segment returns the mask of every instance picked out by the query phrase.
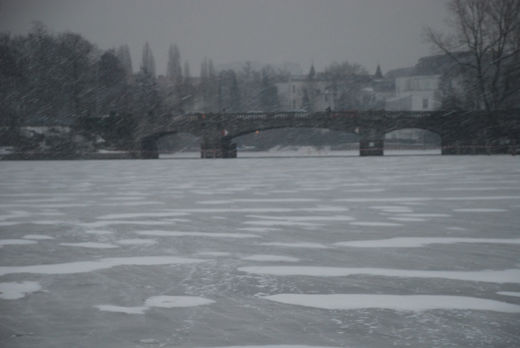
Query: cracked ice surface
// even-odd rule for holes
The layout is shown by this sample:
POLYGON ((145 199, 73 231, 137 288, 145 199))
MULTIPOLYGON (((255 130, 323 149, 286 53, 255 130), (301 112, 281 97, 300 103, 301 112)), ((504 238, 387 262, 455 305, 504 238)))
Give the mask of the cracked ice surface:
POLYGON ((520 163, 513 156, 423 157, 347 158, 263 158, 222 161, 68 161, 2 162, 0 172, 0 347, 134 347, 138 346, 263 348, 374 347, 520 347, 518 328, 520 299, 520 163))

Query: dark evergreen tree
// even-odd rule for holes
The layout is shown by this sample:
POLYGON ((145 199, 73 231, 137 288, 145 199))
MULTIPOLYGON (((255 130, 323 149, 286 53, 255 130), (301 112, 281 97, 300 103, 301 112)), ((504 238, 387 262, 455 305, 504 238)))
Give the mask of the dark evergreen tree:
POLYGON ((180 52, 177 45, 170 45, 169 50, 169 55, 167 69, 167 73, 166 75, 170 81, 172 81, 176 86, 180 86, 183 80, 182 75, 180 52))
POLYGON ((307 78, 309 81, 313 81, 315 78, 316 73, 315 70, 314 65, 312 64, 308 74, 307 78))
POLYGON ((274 84, 274 80, 272 74, 272 69, 264 68, 262 71, 262 75, 260 96, 260 100, 263 111, 274 111, 278 110, 279 106, 278 93, 276 85, 274 84))
POLYGON ((116 54, 127 75, 128 80, 133 74, 133 72, 132 61, 129 46, 125 44, 125 45, 120 46, 116 54))
POLYGON ((377 67, 376 72, 374 76, 375 79, 383 79, 383 76, 380 65, 378 63, 377 67))
POLYGON ((152 51, 148 43, 149 42, 146 42, 143 48, 141 70, 144 74, 150 75, 151 77, 155 78, 156 74, 155 65, 155 59, 154 59, 152 51))
POLYGON ((236 74, 233 70, 225 70, 220 72, 219 77, 219 107, 221 111, 232 112, 236 112, 241 111, 240 91, 238 87, 238 83, 237 79, 236 74))
POLYGON ((57 36, 58 52, 57 57, 58 74, 61 75, 61 94, 68 97, 67 108, 73 118, 76 118, 93 113, 95 105, 95 96, 92 86, 95 82, 95 68, 92 56, 94 49, 93 45, 78 34, 70 33, 66 33, 57 36))

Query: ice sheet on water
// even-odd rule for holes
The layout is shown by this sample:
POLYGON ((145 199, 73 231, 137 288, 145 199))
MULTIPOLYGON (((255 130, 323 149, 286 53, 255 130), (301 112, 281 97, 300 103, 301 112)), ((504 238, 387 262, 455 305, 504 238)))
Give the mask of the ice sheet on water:
POLYGON ((492 300, 471 297, 459 296, 425 295, 380 295, 358 294, 280 294, 263 297, 269 300, 282 303, 323 309, 336 310, 377 309, 388 309, 400 311, 422 311, 439 309, 446 310, 470 310, 491 311, 509 313, 520 313, 520 305, 492 300))
POLYGON ((356 221, 352 222, 349 222, 350 225, 357 226, 376 227, 395 227, 402 226, 402 224, 398 223, 388 222, 384 222, 366 221, 356 221))
POLYGON ((511 186, 485 186, 481 187, 477 186, 472 186, 474 187, 454 187, 436 188, 435 191, 491 191, 508 190, 506 191, 515 190, 520 190, 520 188, 511 186))
POLYGON ((0 275, 24 273, 41 274, 73 274, 90 272, 100 270, 109 269, 114 267, 126 265, 131 266, 173 265, 198 263, 207 261, 202 259, 185 258, 169 256, 149 256, 147 257, 131 257, 107 258, 91 261, 83 261, 64 263, 21 266, 8 266, 0 267, 0 275))
MULTIPOLYGON (((41 208, 41 204, 39 203, 2 203, 4 204, 0 204, 0 207, 8 209, 13 208, 37 208, 35 209, 41 208)), ((81 207, 87 207, 90 205, 86 203, 72 203, 62 204, 54 203, 52 204, 45 204, 45 208, 65 208, 76 207, 74 208, 81 207)))
POLYGON ((21 218, 25 217, 29 217, 32 215, 28 212, 24 211, 12 211, 8 213, 0 215, 0 221, 4 221, 5 220, 21 218))
POLYGON ((14 226, 26 224, 37 225, 56 225, 71 224, 71 222, 51 220, 25 220, 27 221, 21 220, 16 220, 14 221, 0 221, 0 226, 14 226))
POLYGON ((90 229, 83 231, 88 234, 103 235, 112 234, 113 232, 114 231, 104 230, 93 230, 90 229))
POLYGON ((379 210, 383 212, 394 213, 409 213, 413 212, 413 209, 407 206, 401 206, 398 205, 394 206, 371 206, 370 208, 372 209, 379 210))
POLYGON ((350 216, 338 215, 326 216, 320 215, 314 216, 310 215, 300 216, 289 216, 267 215, 248 215, 247 217, 266 220, 273 220, 292 221, 301 222, 324 221, 351 221, 355 219, 350 216))
POLYGON ((397 237, 395 238, 372 240, 364 240, 340 242, 334 244, 338 246, 370 248, 412 248, 423 247, 432 244, 450 244, 463 243, 498 244, 520 244, 520 238, 513 239, 485 238, 467 238, 435 237, 430 238, 424 237, 397 237))
POLYGON ((285 220, 256 220, 252 221, 244 221, 243 223, 247 225, 260 226, 272 227, 273 226, 289 226, 310 227, 318 227, 323 226, 323 224, 319 224, 308 222, 299 221, 285 220))
POLYGON ((296 242, 292 243, 278 242, 263 242, 265 243, 260 243, 260 245, 270 246, 274 246, 290 248, 299 248, 318 249, 329 249, 330 247, 320 243, 308 242, 296 242))
POLYGON ((507 209, 491 208, 456 208, 458 209, 453 209, 454 212, 460 212, 479 213, 485 213, 490 212, 488 213, 499 212, 505 212, 509 211, 507 209))
POLYGON ((55 239, 54 237, 46 235, 34 234, 27 234, 29 235, 25 235, 21 238, 32 240, 48 240, 55 239))
POLYGON ((332 267, 308 266, 251 266, 238 268, 239 271, 256 274, 263 274, 281 276, 303 276, 326 277, 345 277, 353 275, 360 275, 405 278, 416 278, 431 279, 435 278, 466 281, 498 283, 520 283, 520 269, 492 270, 470 271, 438 271, 416 270, 381 268, 354 268, 332 267))
POLYGON ((108 197, 105 199, 112 201, 141 201, 145 199, 145 197, 143 196, 116 196, 112 197, 108 197))
POLYGON ((144 305, 145 306, 129 307, 110 305, 96 305, 95 307, 102 311, 130 314, 144 314, 148 310, 152 308, 185 308, 213 304, 215 301, 206 298, 191 296, 155 296, 147 299, 144 305))
POLYGON ((200 297, 188 296, 157 296, 149 298, 145 301, 145 305, 148 307, 173 308, 193 307, 195 306, 206 305, 214 303, 215 301, 208 299, 200 297))
POLYGON ((131 314, 144 314, 146 310, 150 309, 149 308, 144 306, 134 307, 129 307, 110 305, 96 305, 95 307, 99 309, 101 311, 118 313, 131 314))
POLYGON ((252 234, 238 233, 220 233, 198 232, 190 232, 172 231, 151 230, 147 231, 138 231, 134 233, 146 236, 152 236, 175 237, 198 237, 221 238, 236 238, 240 239, 247 238, 259 238, 260 236, 252 234))
POLYGON ((395 221, 404 222, 423 222, 428 221, 427 219, 414 217, 389 217, 388 219, 395 221))
POLYGON ((228 252, 210 251, 200 251, 202 252, 197 252, 196 255, 201 256, 219 257, 223 257, 231 255, 232 254, 228 252))
POLYGON ((79 247, 86 248, 103 249, 107 249, 118 248, 118 246, 113 244, 96 242, 80 242, 76 243, 60 243, 61 246, 66 246, 79 247))
POLYGON ((159 226, 172 225, 176 222, 167 221, 145 220, 135 221, 137 220, 107 220, 105 221, 87 222, 83 223, 79 223, 76 225, 86 228, 100 228, 107 227, 115 225, 127 225, 148 226, 159 226))
POLYGON ((245 257, 242 258, 242 260, 250 261, 271 262, 298 262, 299 260, 298 258, 287 256, 276 255, 256 254, 257 255, 252 255, 245 257))
POLYGON ((0 248, 7 245, 22 245, 37 244, 37 242, 32 240, 22 239, 3 239, 5 240, 0 240, 0 248))
POLYGON ((516 297, 520 297, 520 292, 503 291, 499 291, 501 292, 497 292, 497 294, 502 295, 516 297))
POLYGON ((344 198, 334 200, 340 202, 350 202, 354 203, 373 202, 398 202, 402 203, 409 202, 415 202, 438 201, 472 201, 495 200, 520 200, 520 196, 514 195, 506 195, 502 196, 461 196, 439 197, 378 197, 368 198, 364 197, 350 198, 344 198))
POLYGON ((258 198, 254 199, 247 199, 240 199, 218 200, 214 200, 198 201, 197 204, 210 204, 208 205, 216 204, 214 205, 222 204, 245 203, 296 203, 317 202, 321 199, 307 198, 270 198, 262 199, 258 198))
POLYGON ((454 231, 465 231, 468 229, 461 227, 454 226, 450 226, 446 228, 447 230, 454 231))
POLYGON ((237 229, 241 231, 252 232, 258 232, 256 233, 269 232, 277 231, 281 230, 279 228, 265 227, 242 227, 244 228, 239 228, 237 229))
POLYGON ((21 282, 10 282, 0 283, 0 299, 9 300, 14 300, 22 298, 26 296, 27 294, 39 291, 41 290, 41 286, 38 282, 30 281, 25 281, 21 282))
POLYGON ((157 243, 157 241, 152 239, 144 239, 139 238, 135 239, 124 239, 116 241, 116 243, 123 245, 153 245, 157 243))
POLYGON ((183 212, 150 212, 146 213, 142 212, 128 213, 109 214, 103 215, 98 217, 98 219, 103 220, 109 220, 113 219, 117 220, 122 219, 136 219, 150 217, 154 217, 158 218, 165 217, 165 218, 170 217, 185 216, 190 214, 183 212))
POLYGON ((440 213, 403 213, 398 215, 399 217, 418 218, 424 218, 443 217, 448 217, 452 216, 450 214, 440 213))
POLYGON ((146 201, 142 200, 144 201, 140 201, 120 202, 109 202, 97 203, 98 206, 110 207, 129 206, 135 206, 156 205, 161 205, 166 203, 159 201, 146 201))
POLYGON ((361 189, 352 189, 342 190, 342 192, 347 193, 377 193, 384 192, 387 190, 383 188, 368 188, 364 189, 360 188, 361 189))
POLYGON ((455 201, 474 201, 495 200, 520 200, 520 196, 518 195, 506 195, 502 196, 464 196, 444 197, 440 197, 436 199, 438 200, 455 201))
POLYGON ((197 347, 200 348, 336 348, 338 347, 326 346, 318 346, 298 345, 243 345, 239 346, 229 346, 209 347, 197 347))
POLYGON ((366 202, 370 203, 371 202, 397 202, 401 203, 408 202, 417 202, 430 201, 435 198, 429 197, 376 197, 372 198, 358 197, 356 198, 345 198, 337 199, 334 201, 339 202, 362 203, 366 202))
POLYGON ((174 209, 179 212, 194 213, 260 213, 282 213, 305 212, 344 212, 350 210, 346 207, 332 206, 315 206, 317 207, 297 208, 282 208, 278 207, 260 208, 233 208, 229 207, 223 208, 196 208, 174 209))

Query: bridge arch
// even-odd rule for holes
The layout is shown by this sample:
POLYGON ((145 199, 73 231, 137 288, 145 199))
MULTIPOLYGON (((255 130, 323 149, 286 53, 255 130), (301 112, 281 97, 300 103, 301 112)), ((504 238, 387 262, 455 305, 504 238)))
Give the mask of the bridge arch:
POLYGON ((138 142, 137 147, 138 147, 139 157, 147 159, 157 159, 165 146, 164 142, 166 138, 174 136, 185 137, 190 137, 194 139, 199 142, 200 135, 187 131, 179 129, 177 130, 167 130, 147 135, 142 137, 138 142))
POLYGON ((318 127, 306 125, 302 125, 297 127, 284 125, 268 126, 267 125, 246 130, 227 135, 228 139, 237 145, 237 151, 240 152, 248 149, 253 150, 266 151, 275 146, 288 147, 299 146, 303 147, 305 146, 321 148, 326 147, 345 150, 359 150, 359 135, 353 130, 337 129, 333 127, 318 127))
POLYGON ((442 150, 442 136, 438 132, 423 128, 398 128, 385 133, 384 136, 384 149, 385 153, 396 153, 396 151, 403 153, 413 151, 420 151, 425 154, 441 154, 442 150))

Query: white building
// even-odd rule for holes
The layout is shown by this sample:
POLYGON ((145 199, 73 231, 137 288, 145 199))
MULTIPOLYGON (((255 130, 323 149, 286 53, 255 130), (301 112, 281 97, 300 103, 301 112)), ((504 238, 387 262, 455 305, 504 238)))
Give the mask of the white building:
POLYGON ((288 110, 299 111, 303 110, 308 111, 325 111, 327 108, 334 109, 335 103, 335 96, 331 88, 329 87, 330 83, 326 81, 316 80, 310 81, 304 78, 299 79, 292 79, 288 82, 276 83, 281 110, 288 110), (312 110, 306 110, 310 104, 312 110))
POLYGON ((431 111, 439 109, 441 105, 439 94, 440 75, 428 75, 422 76, 412 75, 414 76, 397 77, 395 81, 395 96, 387 100, 385 104, 385 109, 392 111, 431 111))

